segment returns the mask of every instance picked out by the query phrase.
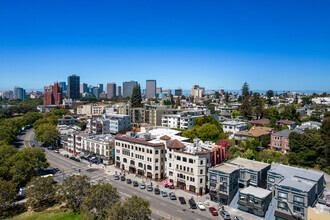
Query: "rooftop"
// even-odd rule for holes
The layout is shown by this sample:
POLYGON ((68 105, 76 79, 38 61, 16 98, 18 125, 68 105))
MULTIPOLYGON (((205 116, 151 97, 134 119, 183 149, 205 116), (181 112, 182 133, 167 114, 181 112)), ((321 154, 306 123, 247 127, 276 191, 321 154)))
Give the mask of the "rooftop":
POLYGON ((272 135, 277 136, 279 136, 288 138, 290 134, 290 133, 295 132, 299 133, 300 134, 304 133, 304 131, 297 129, 295 129, 291 130, 287 129, 285 130, 284 130, 277 132, 272 135))
POLYGON ((238 157, 226 162, 228 163, 239 166, 240 168, 244 168, 256 171, 259 171, 271 165, 263 162, 262 162, 251 160, 239 157, 238 157))
POLYGON ((260 198, 264 198, 271 194, 272 192, 272 191, 257 187, 250 186, 248 187, 247 187, 241 190, 240 193, 245 194, 253 195, 255 197, 260 198))
POLYGON ((221 164, 210 169, 213 170, 220 171, 226 173, 231 173, 237 170, 239 170, 239 168, 237 166, 226 163, 222 163, 224 164, 221 164))
POLYGON ((246 125, 246 122, 244 122, 236 120, 231 120, 233 121, 227 121, 223 122, 223 125, 246 125))
POLYGON ((258 137, 263 135, 267 135, 271 133, 273 130, 273 128, 263 127, 254 127, 256 126, 252 127, 249 131, 239 131, 234 134, 236 135, 240 135, 254 137, 258 137))
POLYGON ((277 123, 286 124, 287 125, 291 125, 296 124, 296 122, 289 120, 280 120, 278 121, 277 122, 277 123))

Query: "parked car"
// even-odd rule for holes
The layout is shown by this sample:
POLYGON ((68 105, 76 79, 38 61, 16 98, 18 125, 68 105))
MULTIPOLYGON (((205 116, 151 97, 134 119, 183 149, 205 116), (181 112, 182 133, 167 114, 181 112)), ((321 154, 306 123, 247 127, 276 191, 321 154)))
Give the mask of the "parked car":
POLYGON ((69 155, 67 154, 65 154, 64 157, 69 158, 69 155))
POLYGON ((73 159, 77 162, 81 162, 81 160, 77 158, 73 159))
POLYGON ((58 149, 57 149, 53 152, 57 153, 60 153, 58 149))
POLYGON ((153 187, 150 185, 147 186, 147 191, 153 191, 153 187))
POLYGON ((121 176, 120 180, 121 178, 121 181, 125 181, 126 180, 125 176, 121 176))
POLYGON ((209 207, 209 210, 213 216, 218 216, 218 213, 214 207, 209 207))
POLYGON ((137 181, 133 181, 133 187, 138 187, 139 185, 137 181))
POLYGON ((189 204, 191 209, 197 209, 197 207, 196 203, 192 197, 190 200, 189 198, 189 204))
POLYGON ((206 209, 202 202, 198 202, 197 204, 198 208, 202 211, 205 211, 206 209))
POLYGON ((185 197, 180 197, 178 198, 180 203, 182 204, 186 204, 186 202, 184 198, 185 197))
POLYGON ((131 179, 128 179, 126 180, 127 184, 131 184, 132 183, 131 179))
POLYGON ((144 183, 141 183, 140 185, 140 189, 145 189, 146 188, 144 183))
POLYGON ((117 180, 119 180, 119 176, 118 175, 114 175, 114 179, 117 180))
POLYGON ((225 220, 231 220, 231 218, 228 212, 223 210, 222 211, 221 209, 220 214, 223 218, 225 220))
POLYGON ((234 219, 235 220, 244 220, 243 217, 239 216, 235 216, 234 219))
POLYGON ((159 188, 155 188, 154 192, 157 196, 158 194, 159 196, 160 192, 159 188))
POLYGON ((50 150, 54 150, 55 148, 51 146, 49 146, 48 149, 50 150))
POLYGON ((74 160, 76 158, 74 156, 70 156, 69 159, 74 160))
POLYGON ((162 197, 167 197, 167 192, 165 191, 160 192, 162 193, 162 197))
POLYGON ((56 167, 52 169, 56 172, 60 172, 60 169, 56 167))
POLYGON ((169 196, 171 200, 176 200, 176 196, 175 193, 171 192, 170 194, 169 192, 169 196))

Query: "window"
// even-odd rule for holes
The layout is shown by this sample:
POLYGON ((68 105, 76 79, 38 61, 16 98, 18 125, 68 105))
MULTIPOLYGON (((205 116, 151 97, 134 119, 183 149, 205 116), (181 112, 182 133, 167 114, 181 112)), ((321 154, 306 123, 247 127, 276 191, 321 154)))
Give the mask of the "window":
POLYGON ((127 159, 125 157, 123 160, 124 163, 127 163, 127 159))
POLYGON ((203 174, 203 170, 201 168, 200 173, 201 174, 203 174))
POLYGON ((293 206, 294 213, 295 212, 303 213, 304 212, 304 208, 297 206, 293 206))
POLYGON ((200 165, 203 165, 203 160, 201 160, 200 163, 200 165))
POLYGON ((182 158, 183 162, 187 162, 187 158, 185 157, 182 158))
POLYGON ((169 167, 171 167, 171 163, 169 163, 169 167))
POLYGON ((252 180, 256 180, 256 175, 250 175, 250 177, 252 180))
POLYGON ((284 202, 278 201, 278 208, 287 210, 287 204, 284 202))
POLYGON ((155 154, 158 154, 160 152, 157 150, 155 150, 155 154))
POLYGON ((143 164, 141 163, 140 163, 137 165, 141 168, 143 168, 143 164))
POLYGON ((177 156, 177 160, 179 160, 180 162, 181 158, 180 156, 179 156, 177 156))
POLYGON ((203 183, 203 179, 200 179, 200 183, 203 183))
POLYGON ((244 195, 240 195, 240 198, 238 198, 242 201, 246 201, 246 196, 244 195))
POLYGON ((152 169, 151 165, 147 165, 147 169, 149 170, 153 170, 152 169))
POLYGON ((286 199, 288 198, 288 194, 283 192, 278 192, 278 197, 286 199))
POLYGON ((169 172, 169 176, 173 176, 173 172, 169 172))
POLYGON ((295 201, 293 202, 304 203, 304 198, 303 197, 295 196, 294 196, 293 200, 295 201))
POLYGON ((269 182, 274 183, 275 182, 275 178, 271 177, 269 177, 268 180, 269 182))
POLYGON ((155 166, 155 170, 158 170, 158 166, 155 166))
POLYGON ((240 172, 240 177, 241 179, 245 179, 245 172, 243 171, 240 172))
POLYGON ((158 158, 157 159, 156 157, 155 162, 158 163, 158 158))
POLYGON ((193 163, 193 159, 189 159, 189 163, 193 163))

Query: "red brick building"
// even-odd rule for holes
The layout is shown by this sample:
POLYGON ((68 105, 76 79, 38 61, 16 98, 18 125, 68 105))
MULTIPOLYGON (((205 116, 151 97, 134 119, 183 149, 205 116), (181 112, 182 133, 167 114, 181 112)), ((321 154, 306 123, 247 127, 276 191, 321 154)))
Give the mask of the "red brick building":
POLYGON ((44 100, 44 104, 45 106, 50 105, 56 105, 58 106, 62 104, 63 98, 62 86, 57 83, 59 82, 55 82, 54 85, 46 86, 44 88, 44 92, 43 96, 44 100))

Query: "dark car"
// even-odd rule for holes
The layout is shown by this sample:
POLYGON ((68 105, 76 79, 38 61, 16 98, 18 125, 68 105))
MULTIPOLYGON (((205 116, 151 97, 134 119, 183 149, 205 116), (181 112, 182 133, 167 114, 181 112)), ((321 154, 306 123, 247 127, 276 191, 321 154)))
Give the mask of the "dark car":
POLYGON ((56 172, 60 172, 60 169, 56 167, 52 169, 56 172))
POLYGON ((209 207, 209 210, 213 216, 218 216, 218 213, 214 207, 209 207))
POLYGON ((159 196, 160 192, 159 188, 155 188, 154 192, 157 196, 158 194, 159 196))
POLYGON ((126 180, 127 184, 131 184, 132 183, 131 179, 128 179, 126 180))
POLYGON ((147 186, 147 191, 153 191, 153 187, 150 185, 147 186))
POLYGON ((117 180, 119 180, 119 176, 118 175, 114 175, 114 179, 117 180))
POLYGON ((81 162, 81 160, 77 158, 73 159, 77 162, 81 162))
POLYGON ((75 160, 75 157, 73 156, 68 157, 72 160, 75 160))
POLYGON ((65 154, 64 157, 69 158, 69 155, 67 154, 65 154))
POLYGON ((125 179, 126 181, 125 176, 121 176, 121 181, 125 181, 125 179))
POLYGON ((182 204, 186 204, 186 202, 184 198, 185 197, 180 197, 178 198, 180 203, 182 204))
POLYGON ((189 198, 189 204, 191 209, 197 209, 197 207, 196 203, 192 197, 190 200, 189 198))
POLYGON ((134 187, 138 187, 139 185, 137 181, 133 181, 133 185, 134 187))
POLYGON ((223 210, 222 211, 221 209, 220 214, 223 218, 225 220, 231 220, 231 218, 228 212, 227 212, 223 210))
POLYGON ((175 193, 171 192, 170 194, 169 192, 169 196, 171 200, 176 200, 176 196, 175 193))

